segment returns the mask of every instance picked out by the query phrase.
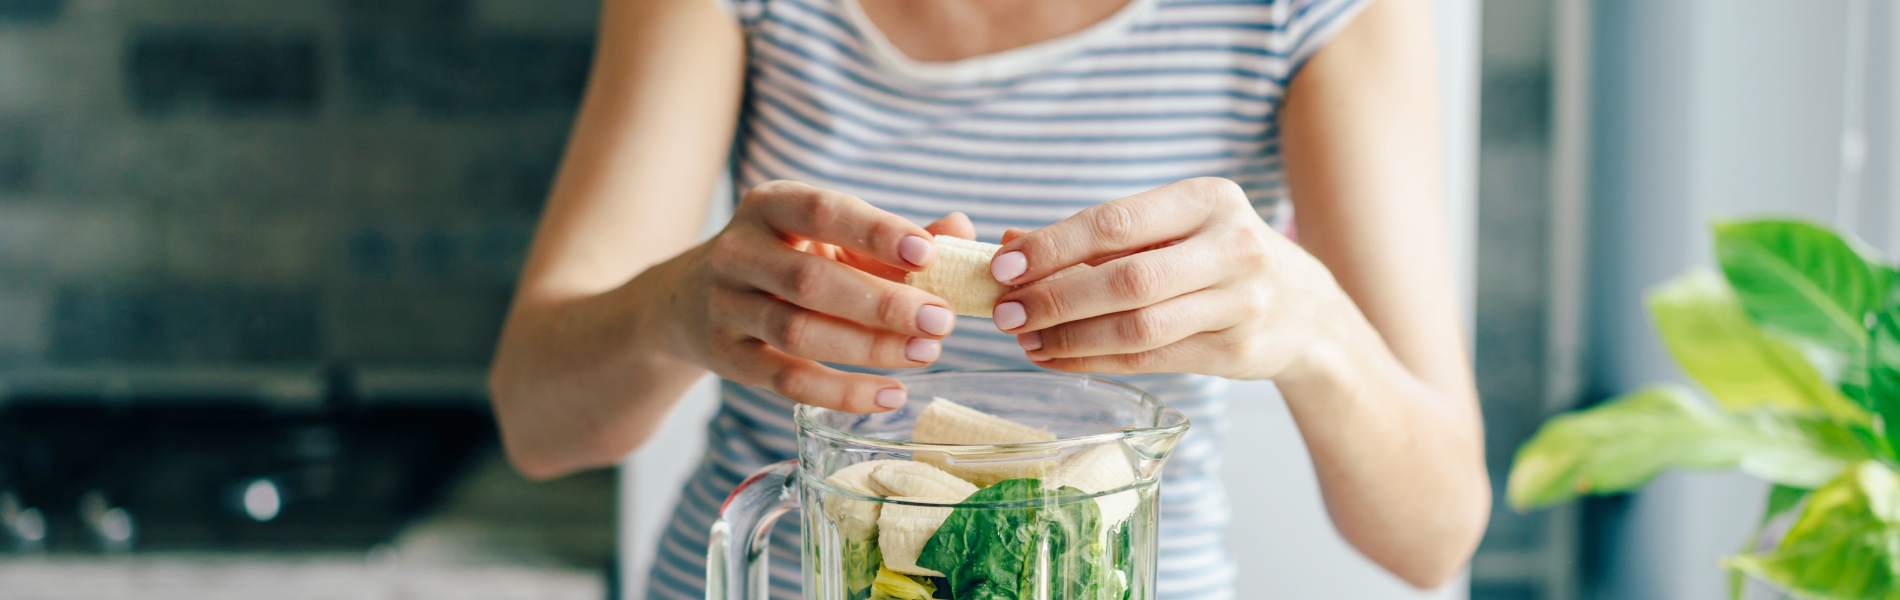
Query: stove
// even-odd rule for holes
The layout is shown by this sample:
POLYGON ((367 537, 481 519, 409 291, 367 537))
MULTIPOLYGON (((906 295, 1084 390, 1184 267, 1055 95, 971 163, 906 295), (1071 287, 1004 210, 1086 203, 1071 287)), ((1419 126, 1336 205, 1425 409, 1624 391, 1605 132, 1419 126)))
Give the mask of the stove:
POLYGON ((389 541, 401 527, 432 507, 478 449, 494 445, 496 433, 476 373, 406 377, 382 373, 317 369, 247 373, 197 373, 158 369, 141 373, 122 370, 0 375, 0 510, 0 542, 17 552, 270 551, 359 551, 389 541))

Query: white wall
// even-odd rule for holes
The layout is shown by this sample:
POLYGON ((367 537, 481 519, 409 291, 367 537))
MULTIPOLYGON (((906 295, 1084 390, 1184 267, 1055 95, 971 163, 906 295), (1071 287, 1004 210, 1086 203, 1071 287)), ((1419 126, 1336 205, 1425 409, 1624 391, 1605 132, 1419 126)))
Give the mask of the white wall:
MULTIPOLYGON (((1831 222, 1836 212, 1848 16, 1846 0, 1599 0, 1596 211, 1594 224, 1596 333, 1594 383, 1605 394, 1660 380, 1683 380, 1656 339, 1641 305, 1642 290, 1695 266, 1712 265, 1708 225, 1712 219, 1773 214, 1831 222)), ((1714 600, 1727 597, 1725 576, 1714 560, 1736 549, 1760 511, 1766 485, 1747 477, 1727 474, 1674 474, 1659 479, 1604 522, 1597 534, 1607 536, 1605 585, 1595 597, 1622 600, 1714 600)))

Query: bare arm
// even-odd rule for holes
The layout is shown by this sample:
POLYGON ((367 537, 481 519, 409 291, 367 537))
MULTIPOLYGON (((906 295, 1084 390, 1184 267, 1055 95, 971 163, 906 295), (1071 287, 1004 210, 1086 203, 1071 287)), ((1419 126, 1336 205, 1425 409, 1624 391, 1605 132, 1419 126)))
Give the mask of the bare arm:
POLYGON ((646 290, 628 284, 635 276, 693 246, 735 127, 743 76, 743 44, 736 22, 708 0, 611 0, 604 3, 597 52, 585 98, 519 286, 493 365, 491 388, 510 458, 529 477, 546 477, 577 468, 611 463, 644 439, 706 369, 662 355, 638 313, 654 306, 637 297, 646 290))
POLYGON ((1482 426, 1454 289, 1442 191, 1436 74, 1429 5, 1421 0, 1377 0, 1312 59, 1291 84, 1283 118, 1288 183, 1296 205, 1300 243, 1328 268, 1357 308, 1336 307, 1342 316, 1304 376, 1277 380, 1312 452, 1331 519, 1345 537, 1370 558, 1416 585, 1434 586, 1450 578, 1475 550, 1488 518, 1490 491, 1483 460, 1482 426))
POLYGON ((821 362, 890 368, 921 368, 935 361, 955 321, 944 300, 898 282, 935 259, 933 233, 970 237, 972 226, 957 214, 924 228, 854 197, 793 182, 767 182, 747 190, 726 227, 709 241, 693 244, 735 128, 744 73, 742 36, 730 18, 707 0, 610 0, 605 3, 600 47, 588 92, 500 341, 491 376, 491 393, 510 461, 526 476, 544 478, 587 467, 611 464, 648 439, 689 386, 709 371, 741 384, 763 387, 799 402, 859 413, 892 410, 907 401, 904 386, 890 377, 842 372, 821 362))
POLYGON ((1044 367, 1063 371, 1117 373, 1191 372, 1247 379, 1273 378, 1281 389, 1311 451, 1330 516, 1344 537, 1368 557, 1414 585, 1428 588, 1445 582, 1469 559, 1485 527, 1490 501, 1477 403, 1454 297, 1440 186, 1436 95, 1425 0, 1377 0, 1296 76, 1282 114, 1287 171, 1303 248, 1265 225, 1236 184, 1216 177, 1188 180, 1104 203, 1034 232, 1012 232, 990 266, 1000 282, 1022 285, 999 298, 996 323, 1044 367), (1042 278, 1082 261, 1099 267, 1057 279, 1042 278))

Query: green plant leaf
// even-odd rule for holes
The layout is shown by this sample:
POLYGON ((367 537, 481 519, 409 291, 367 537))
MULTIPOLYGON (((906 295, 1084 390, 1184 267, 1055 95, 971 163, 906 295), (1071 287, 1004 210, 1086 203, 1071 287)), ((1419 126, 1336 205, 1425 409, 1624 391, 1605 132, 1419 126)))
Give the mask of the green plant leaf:
POLYGON ((1860 423, 1871 420, 1864 410, 1832 387, 1798 349, 1764 332, 1750 320, 1731 289, 1721 279, 1705 271, 1694 271, 1652 289, 1648 303, 1660 335, 1680 366, 1730 412, 1751 412, 1765 407, 1797 414, 1816 415, 1860 423))
POLYGON ((1811 493, 1812 489, 1776 484, 1772 489, 1768 498, 1760 524, 1765 525, 1794 507, 1811 493))
POLYGON ((1710 409, 1681 386, 1663 385, 1647 388, 1597 406, 1551 419, 1517 452, 1508 482, 1507 499, 1516 509, 1525 510, 1570 500, 1581 494, 1622 492, 1639 487, 1667 468, 1713 469, 1737 468, 1768 481, 1798 487, 1815 487, 1834 477, 1848 462, 1865 456, 1865 450, 1838 424, 1766 414, 1732 416, 1710 409))
MULTIPOLYGON (((1813 491, 1808 489, 1775 484, 1771 490, 1762 517, 1755 528, 1741 546, 1737 554, 1747 554, 1753 550, 1766 526, 1776 518, 1794 508, 1813 491)), ((1741 600, 1746 574, 1739 568, 1729 567, 1729 591, 1731 600, 1741 600)))
POLYGON ((1862 462, 1812 493, 1802 514, 1772 552, 1738 555, 1724 563, 1803 598, 1828 599, 1892 599, 1900 596, 1895 579, 1900 572, 1900 479, 1878 462, 1862 462))
POLYGON ((1717 260, 1748 314, 1767 328, 1783 331, 1852 357, 1858 355, 1868 342, 1865 315, 1881 308, 1891 283, 1892 272, 1866 251, 1826 228, 1799 221, 1765 220, 1716 224, 1714 229, 1717 260))
POLYGON ((1885 308, 1877 315, 1867 362, 1869 376, 1870 404, 1882 420, 1885 445, 1883 455, 1890 461, 1895 461, 1894 448, 1900 448, 1900 306, 1885 308))

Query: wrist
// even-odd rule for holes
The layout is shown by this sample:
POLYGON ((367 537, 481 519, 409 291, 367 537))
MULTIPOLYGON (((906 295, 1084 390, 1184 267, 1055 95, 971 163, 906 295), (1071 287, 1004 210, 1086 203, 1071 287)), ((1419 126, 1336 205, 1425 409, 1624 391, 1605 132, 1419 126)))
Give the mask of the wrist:
POLYGON ((670 260, 654 265, 615 291, 615 302, 632 310, 629 347, 636 348, 643 361, 667 363, 698 363, 688 328, 691 318, 692 303, 689 298, 691 265, 702 255, 701 247, 696 247, 670 260))
POLYGON ((1291 401, 1295 397, 1316 397, 1336 399, 1353 395, 1352 387, 1369 383, 1375 374, 1367 358, 1384 351, 1383 340, 1342 290, 1323 302, 1311 317, 1314 329, 1311 339, 1273 380, 1291 401))

